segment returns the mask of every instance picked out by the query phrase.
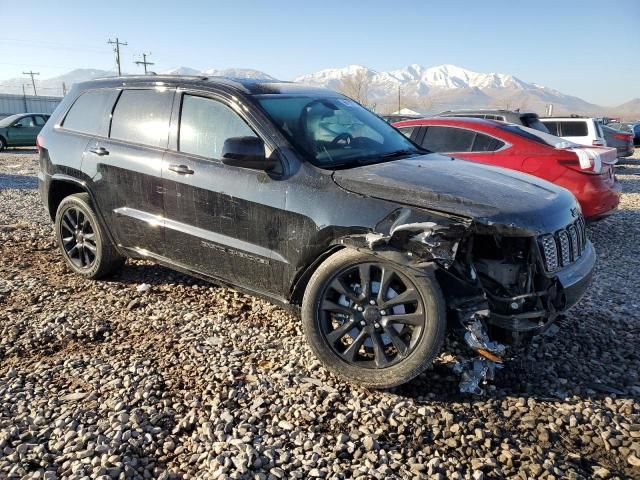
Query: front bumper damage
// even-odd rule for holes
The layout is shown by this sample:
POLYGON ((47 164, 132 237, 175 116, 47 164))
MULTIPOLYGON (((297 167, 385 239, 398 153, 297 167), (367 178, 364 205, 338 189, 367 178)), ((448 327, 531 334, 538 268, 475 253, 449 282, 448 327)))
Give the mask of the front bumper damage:
POLYGON ((501 368, 510 345, 526 344, 532 337, 548 328, 561 312, 577 303, 590 284, 596 257, 592 244, 587 241, 583 254, 577 261, 552 274, 545 272, 536 238, 537 232, 530 232, 511 225, 479 225, 468 219, 454 216, 429 217, 425 212, 402 207, 382 221, 373 232, 342 239, 340 243, 354 248, 364 250, 393 262, 419 270, 429 265, 437 265, 436 274, 445 295, 450 314, 450 325, 458 331, 473 354, 467 358, 459 358, 452 368, 461 375, 460 392, 482 395, 481 385, 492 379, 496 369, 501 368))

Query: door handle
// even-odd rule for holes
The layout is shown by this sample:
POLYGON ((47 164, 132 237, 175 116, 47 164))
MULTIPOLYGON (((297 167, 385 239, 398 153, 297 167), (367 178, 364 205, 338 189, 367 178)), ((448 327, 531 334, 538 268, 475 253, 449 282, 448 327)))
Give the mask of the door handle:
POLYGON ((89 150, 90 152, 95 154, 99 156, 102 156, 109 155, 109 151, 107 150, 103 147, 97 147, 89 150))
POLYGON ((186 165, 169 164, 168 169, 179 174, 185 175, 188 174, 192 174, 195 172, 186 165))

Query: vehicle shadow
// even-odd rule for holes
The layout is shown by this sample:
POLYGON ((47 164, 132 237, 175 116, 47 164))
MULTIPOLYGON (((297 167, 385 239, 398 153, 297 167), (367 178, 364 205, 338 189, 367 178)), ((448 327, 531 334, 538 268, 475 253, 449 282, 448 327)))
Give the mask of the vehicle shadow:
POLYGON ((33 189, 37 189, 37 177, 30 175, 20 175, 8 174, 0 173, 0 190, 5 189, 24 189, 28 190, 33 189))
POLYGON ((37 149, 34 147, 17 147, 13 148, 9 147, 4 152, 9 153, 15 155, 33 155, 38 153, 37 149))
MULTIPOLYGON (((624 316, 622 311, 606 314, 591 308, 593 302, 585 298, 586 306, 575 306, 550 332, 537 337, 530 349, 514 351, 513 360, 507 360, 502 368, 497 370, 495 379, 484 386, 486 393, 484 397, 459 393, 458 385, 460 378, 448 365, 438 359, 432 367, 412 381, 391 390, 393 394, 420 402, 430 402, 483 401, 487 398, 501 398, 512 396, 531 398, 542 401, 562 401, 573 396, 584 398, 599 399, 612 396, 619 398, 640 398, 640 380, 631 372, 637 372, 640 359, 636 346, 640 337, 640 325, 621 336, 614 328, 598 328, 599 325, 616 326, 617 317, 624 316)), ((182 285, 189 286, 198 285, 216 288, 224 288, 214 284, 147 261, 129 261, 110 281, 137 286, 145 283, 151 286, 182 285)), ((446 355, 452 353, 469 358, 474 354, 461 346, 453 332, 448 335, 443 351, 446 355)))

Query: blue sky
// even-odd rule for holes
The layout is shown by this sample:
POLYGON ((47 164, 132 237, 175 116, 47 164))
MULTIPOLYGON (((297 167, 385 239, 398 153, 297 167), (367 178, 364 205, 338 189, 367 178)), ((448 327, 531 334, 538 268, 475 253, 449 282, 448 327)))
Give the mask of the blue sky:
POLYGON ((3 0, 2 5, 0 79, 20 76, 21 72, 32 69, 41 73, 40 79, 57 76, 75 68, 114 69, 114 55, 106 40, 117 37, 129 43, 122 51, 123 70, 132 74, 140 69, 133 63, 143 51, 150 52, 157 71, 183 65, 201 69, 210 68, 247 67, 260 69, 282 80, 326 68, 361 64, 377 70, 389 70, 415 63, 430 66, 447 63, 482 72, 510 73, 526 81, 539 83, 602 105, 615 105, 640 96, 640 0, 564 0, 527 2, 494 0, 476 1, 376 1, 226 1, 128 1, 112 0, 108 2, 72 1, 19 1, 3 0))

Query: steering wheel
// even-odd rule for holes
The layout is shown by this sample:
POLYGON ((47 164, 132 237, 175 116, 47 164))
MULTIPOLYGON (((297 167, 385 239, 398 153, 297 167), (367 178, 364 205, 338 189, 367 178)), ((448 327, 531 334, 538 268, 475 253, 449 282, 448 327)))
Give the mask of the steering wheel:
POLYGON ((331 142, 332 147, 333 146, 337 146, 340 142, 344 142, 344 145, 347 146, 351 144, 353 140, 353 139, 352 135, 346 132, 345 132, 338 134, 331 142))

